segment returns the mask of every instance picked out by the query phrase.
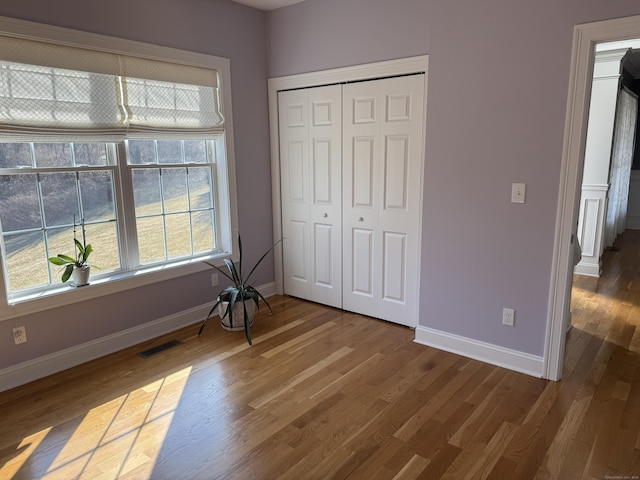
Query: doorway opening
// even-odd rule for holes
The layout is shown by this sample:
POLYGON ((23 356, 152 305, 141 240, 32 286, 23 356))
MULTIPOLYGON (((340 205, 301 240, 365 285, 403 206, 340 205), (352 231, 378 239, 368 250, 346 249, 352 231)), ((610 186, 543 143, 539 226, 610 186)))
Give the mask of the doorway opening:
POLYGON ((558 381, 562 375, 566 334, 570 315, 571 290, 573 282, 573 255, 575 244, 581 186, 583 174, 590 99, 594 65, 595 48, 597 44, 640 38, 640 16, 624 18, 575 26, 570 77, 568 103, 561 170, 558 208, 554 248, 552 275, 550 286, 549 312, 547 326, 547 338, 544 359, 545 378, 558 381))

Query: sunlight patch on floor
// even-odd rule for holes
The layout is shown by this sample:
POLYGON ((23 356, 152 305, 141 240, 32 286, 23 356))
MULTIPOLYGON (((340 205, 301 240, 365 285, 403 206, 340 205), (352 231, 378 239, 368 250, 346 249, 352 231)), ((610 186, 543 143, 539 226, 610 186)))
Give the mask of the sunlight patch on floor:
MULTIPOLYGON (((77 478, 82 479, 114 479, 127 475, 142 479, 151 478, 152 472, 192 369, 188 367, 90 410, 65 444, 42 478, 47 480, 77 478)), ((49 432, 51 427, 27 438, 20 445, 30 445, 0 471, 0 478, 11 478, 29 458, 49 432)))
POLYGON ((13 478, 37 448, 52 428, 50 427, 39 432, 24 438, 18 447, 19 454, 0 467, 0 478, 3 479, 7 478, 8 479, 13 478))

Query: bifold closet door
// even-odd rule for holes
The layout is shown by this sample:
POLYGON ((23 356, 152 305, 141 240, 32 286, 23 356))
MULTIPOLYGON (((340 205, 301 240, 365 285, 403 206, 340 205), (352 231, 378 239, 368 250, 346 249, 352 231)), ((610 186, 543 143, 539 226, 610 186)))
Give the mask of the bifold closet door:
POLYGON ((332 86, 278 92, 279 118, 283 246, 284 293, 336 307, 342 307, 342 263, 341 122, 341 86, 332 86))
POLYGON ((419 237, 423 143, 424 75, 416 75, 347 84, 343 88, 343 309, 414 327, 417 325, 419 262, 419 237))

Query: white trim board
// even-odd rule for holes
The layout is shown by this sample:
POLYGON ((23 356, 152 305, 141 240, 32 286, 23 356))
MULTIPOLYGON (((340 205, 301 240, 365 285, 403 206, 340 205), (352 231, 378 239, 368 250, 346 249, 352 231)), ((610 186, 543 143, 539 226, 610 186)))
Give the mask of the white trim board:
POLYGON ((592 277, 599 278, 602 271, 602 268, 599 261, 599 264, 591 265, 592 264, 586 265, 581 265, 579 264, 575 266, 574 271, 575 274, 592 277))
MULTIPOLYGON (((96 359, 153 339, 203 321, 213 305, 213 302, 180 312, 119 332, 9 367, 0 370, 0 392, 8 390, 96 359)), ((272 296, 275 291, 275 283, 269 283, 257 288, 264 297, 272 296)))
POLYGON ((479 341, 418 325, 415 332, 415 342, 421 344, 508 369, 536 377, 543 377, 544 357, 537 356, 514 350, 479 341))
POLYGON ((639 230, 640 230, 640 216, 635 215, 637 216, 627 216, 626 225, 626 229, 639 230))

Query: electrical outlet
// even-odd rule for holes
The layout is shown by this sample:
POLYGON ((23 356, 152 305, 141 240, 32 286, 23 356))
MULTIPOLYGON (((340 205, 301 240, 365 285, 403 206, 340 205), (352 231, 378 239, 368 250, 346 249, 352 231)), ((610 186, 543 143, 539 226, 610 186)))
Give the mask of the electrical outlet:
POLYGON ((27 341, 26 330, 25 326, 21 326, 13 328, 13 333, 15 346, 16 345, 28 342, 27 341))
POLYGON ((503 308, 502 323, 504 325, 510 326, 514 326, 515 313, 514 309, 507 308, 503 308))
POLYGON ((212 275, 211 273, 211 286, 213 287, 217 286, 219 282, 217 273, 213 273, 212 275))

